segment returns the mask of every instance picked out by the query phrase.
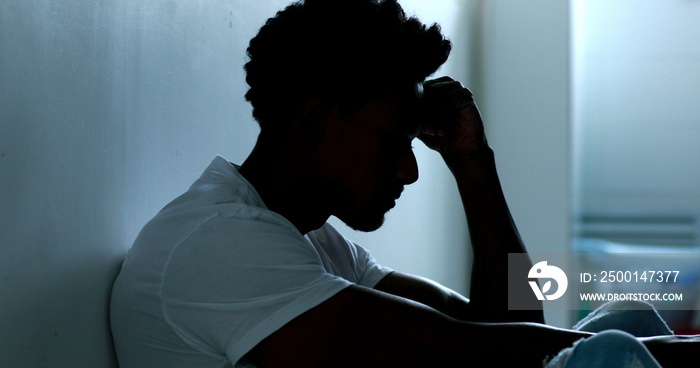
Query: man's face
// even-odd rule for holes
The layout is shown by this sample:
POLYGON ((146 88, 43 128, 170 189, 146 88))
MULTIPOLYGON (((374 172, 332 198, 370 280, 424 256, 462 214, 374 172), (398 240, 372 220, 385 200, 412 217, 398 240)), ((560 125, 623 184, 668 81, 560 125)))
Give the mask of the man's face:
POLYGON ((320 151, 324 174, 324 186, 328 191, 332 214, 356 230, 371 231, 378 229, 383 223, 385 214, 394 206, 405 185, 415 182, 418 178, 418 168, 411 144, 418 133, 414 110, 416 105, 415 98, 394 95, 365 104, 360 110, 349 116, 335 116, 330 123, 330 132, 320 151))

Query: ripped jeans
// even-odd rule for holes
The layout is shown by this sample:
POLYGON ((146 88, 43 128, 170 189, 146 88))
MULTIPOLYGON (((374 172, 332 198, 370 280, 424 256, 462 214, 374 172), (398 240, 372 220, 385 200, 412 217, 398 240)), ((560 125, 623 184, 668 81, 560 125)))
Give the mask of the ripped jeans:
POLYGON ((650 303, 631 301, 617 301, 605 304, 591 313, 572 328, 572 329, 596 333, 596 335, 577 341, 572 347, 563 350, 551 360, 545 363, 545 368, 662 368, 653 357, 644 345, 635 338, 662 335, 672 335, 673 333, 650 303))

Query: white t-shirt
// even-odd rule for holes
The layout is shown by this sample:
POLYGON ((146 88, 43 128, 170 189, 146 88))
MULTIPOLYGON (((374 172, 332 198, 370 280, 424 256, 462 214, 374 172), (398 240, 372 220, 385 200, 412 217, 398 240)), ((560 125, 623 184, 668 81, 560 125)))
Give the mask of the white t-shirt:
POLYGON ((352 284, 373 287, 392 270, 377 264, 365 249, 345 239, 328 224, 304 236, 285 218, 267 209, 253 187, 240 175, 235 167, 222 157, 216 157, 207 169, 188 191, 169 204, 143 228, 124 262, 112 292, 111 309, 111 325, 120 368, 185 367, 249 367, 244 355, 263 339, 299 315, 321 303, 352 284))

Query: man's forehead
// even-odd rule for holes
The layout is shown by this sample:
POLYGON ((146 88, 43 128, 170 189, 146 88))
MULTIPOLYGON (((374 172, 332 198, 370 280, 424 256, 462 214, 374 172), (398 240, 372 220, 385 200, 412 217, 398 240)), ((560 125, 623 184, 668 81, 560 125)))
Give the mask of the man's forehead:
POLYGON ((423 83, 414 83, 402 89, 397 96, 397 107, 399 115, 399 122, 401 125, 401 129, 412 135, 418 135, 421 123, 421 115, 423 100, 423 83))
POLYGON ((368 119, 363 119, 370 129, 385 133, 398 134, 407 134, 412 137, 417 136, 420 130, 420 107, 422 99, 422 83, 405 83, 399 86, 395 85, 382 93, 382 97, 365 103, 362 109, 367 115, 368 119))

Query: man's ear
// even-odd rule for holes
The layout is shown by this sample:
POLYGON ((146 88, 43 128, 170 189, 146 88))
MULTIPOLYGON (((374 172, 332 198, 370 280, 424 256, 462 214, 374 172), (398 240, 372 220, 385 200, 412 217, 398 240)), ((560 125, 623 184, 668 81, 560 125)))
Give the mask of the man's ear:
POLYGON ((336 106, 320 98, 314 97, 306 99, 303 104, 296 128, 299 134, 310 142, 317 142, 325 135, 329 133, 328 130, 333 123, 333 117, 337 114, 337 110, 336 106))

